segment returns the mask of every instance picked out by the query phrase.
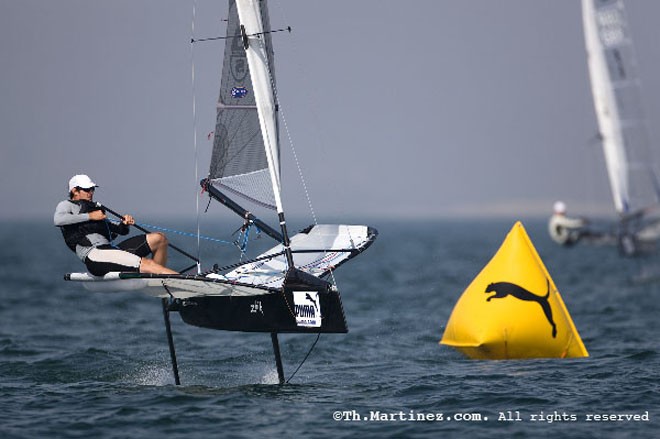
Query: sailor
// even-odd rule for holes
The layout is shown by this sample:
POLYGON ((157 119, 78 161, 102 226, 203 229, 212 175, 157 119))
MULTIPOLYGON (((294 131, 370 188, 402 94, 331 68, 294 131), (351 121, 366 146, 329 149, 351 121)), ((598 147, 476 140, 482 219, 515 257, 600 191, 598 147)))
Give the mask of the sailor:
POLYGON ((553 215, 550 217, 548 225, 550 235, 553 240, 558 243, 565 246, 571 246, 578 242, 580 238, 587 234, 586 226, 588 222, 582 218, 571 218, 566 215, 566 204, 561 201, 555 201, 553 208, 553 215))
POLYGON ((98 186, 86 175, 74 175, 69 182, 69 199, 62 201, 57 205, 54 216, 54 225, 60 228, 67 246, 83 261, 92 275, 102 276, 112 271, 134 272, 164 274, 178 274, 166 266, 168 240, 165 235, 160 233, 150 233, 132 237, 116 245, 111 244, 116 235, 126 235, 129 231, 129 226, 136 223, 132 215, 124 215, 120 223, 110 222, 101 206, 93 201, 95 190, 98 186), (146 258, 151 253, 153 258, 146 258))

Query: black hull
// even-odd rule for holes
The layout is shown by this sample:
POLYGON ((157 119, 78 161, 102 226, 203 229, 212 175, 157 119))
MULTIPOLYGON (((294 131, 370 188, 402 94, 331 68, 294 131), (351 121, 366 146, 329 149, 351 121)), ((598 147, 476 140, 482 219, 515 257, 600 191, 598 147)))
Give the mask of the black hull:
POLYGON ((209 296, 200 298, 188 299, 182 302, 178 310, 184 322, 191 325, 206 328, 221 330, 249 332, 304 333, 348 333, 339 293, 335 291, 319 294, 322 312, 321 327, 308 327, 298 326, 294 315, 293 296, 292 292, 269 294, 255 296, 243 297, 209 296))
MULTIPOLYGON (((330 284, 316 278, 311 279, 306 276, 300 278, 301 273, 297 272, 285 282, 284 291, 275 292, 254 296, 208 296, 186 299, 177 304, 172 310, 177 310, 185 323, 195 326, 219 330, 250 332, 291 333, 347 333, 348 329, 339 292, 331 288, 330 284), (295 313, 302 311, 294 302, 294 291, 314 292, 318 294, 318 308, 320 308, 320 327, 310 327, 298 325, 295 313)), ((310 302, 309 309, 315 306, 310 302)))

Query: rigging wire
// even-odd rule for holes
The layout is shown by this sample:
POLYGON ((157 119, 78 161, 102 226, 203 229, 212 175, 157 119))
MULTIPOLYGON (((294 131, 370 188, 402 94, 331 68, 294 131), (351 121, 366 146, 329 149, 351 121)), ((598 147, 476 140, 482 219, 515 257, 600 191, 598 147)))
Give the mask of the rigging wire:
POLYGON ((281 119, 286 132, 287 140, 291 149, 292 153, 306 198, 314 224, 318 226, 318 221, 316 215, 311 199, 309 192, 294 144, 289 130, 284 111, 279 103, 276 91, 274 87, 274 92, 281 115, 281 119))
POLYGON ((184 236, 196 238, 199 245, 199 240, 205 240, 225 244, 229 244, 234 245, 235 243, 224 240, 202 235, 199 232, 199 230, 195 233, 186 232, 154 225, 152 224, 140 223, 136 225, 144 227, 165 232, 172 233, 184 236))
MULTIPOLYGON (((197 39, 191 38, 191 43, 204 42, 222 40, 238 38, 242 38, 244 35, 233 35, 231 36, 224 36, 210 37, 197 39)), ((268 33, 275 33, 287 31, 291 33, 292 29, 289 25, 288 27, 269 31, 267 32, 254 33, 245 35, 249 37, 252 36, 257 36, 264 35, 268 33)))
MULTIPOLYGON (((274 83, 272 75, 268 72, 273 82, 273 88, 275 97, 279 110, 289 146, 291 150, 298 172, 310 212, 311 213, 314 225, 318 225, 318 221, 304 176, 291 134, 285 116, 283 107, 280 103, 274 83)), ((279 2, 275 2, 286 23, 288 21, 284 10, 279 2)), ((291 38, 291 46, 294 52, 298 53, 299 51, 296 44, 296 38, 291 38)), ((330 269, 330 274, 333 284, 338 285, 334 274, 334 270, 330 269)), ((312 114, 316 116, 313 110, 316 105, 311 105, 308 107, 312 108, 312 114)), ((303 75, 302 81, 307 81, 307 75, 303 75)), ((298 65, 298 70, 304 72, 299 63, 298 65)), ((299 60, 301 58, 295 55, 293 59, 299 60)), ((313 87, 305 87, 309 90, 313 90, 313 87)), ((315 116, 313 120, 318 120, 315 116)))
MULTIPOLYGON (((253 226, 255 229, 256 237, 252 239, 259 239, 261 231, 257 226, 251 223, 240 228, 231 235, 238 235, 236 239, 233 242, 208 236, 201 235, 199 229, 194 233, 186 232, 146 223, 136 223, 136 225, 142 227, 169 233, 173 234, 177 234, 182 236, 196 238, 199 246, 200 244, 200 240, 204 240, 216 243, 230 245, 239 249, 241 255, 239 261, 242 261, 247 254, 249 242, 250 242, 250 232, 253 226)), ((198 268, 198 275, 201 274, 200 268, 201 264, 198 259, 195 264, 198 268)))
MULTIPOLYGON (((191 77, 192 99, 193 138, 194 158, 194 168, 195 182, 199 182, 199 166, 198 153, 197 130, 196 92, 195 59, 194 44, 191 43, 190 49, 191 63, 191 77)), ((197 236, 197 268, 198 274, 201 274, 201 256, 200 227, 200 212, 199 197, 196 190, 195 193, 197 236)), ((195 33, 196 9, 196 0, 194 0, 192 6, 191 33, 191 41, 194 41, 195 33)))
POLYGON ((287 385, 290 382, 299 370, 304 364, 315 347, 320 338, 321 333, 319 332, 316 339, 303 359, 299 365, 296 369, 286 381, 287 385))
MULTIPOLYGON (((289 146, 290 146, 297 169, 305 195, 306 199, 314 224, 319 225, 309 192, 300 163, 286 119, 284 109, 280 102, 277 90, 272 72, 268 71, 271 82, 275 99, 281 118, 284 128, 289 146)), ((284 12, 278 2, 278 6, 283 16, 284 16, 284 12)), ((289 26, 289 32, 292 30, 289 26)), ((295 49, 295 44, 293 44, 292 45, 295 49)), ((295 38, 292 41, 295 43, 295 38)), ((285 18, 284 17, 286 23, 286 16, 285 18)))

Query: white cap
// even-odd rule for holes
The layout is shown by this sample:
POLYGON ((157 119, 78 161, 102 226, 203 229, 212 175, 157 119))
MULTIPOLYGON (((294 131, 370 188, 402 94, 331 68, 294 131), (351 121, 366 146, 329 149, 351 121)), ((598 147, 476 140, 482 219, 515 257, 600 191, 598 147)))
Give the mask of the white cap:
POLYGON ((553 206, 554 212, 558 213, 563 214, 566 212, 566 205, 564 202, 560 201, 556 201, 553 206))
POLYGON ((99 186, 91 180, 89 176, 83 174, 81 175, 76 175, 72 177, 69 181, 69 192, 73 190, 74 188, 78 187, 86 189, 99 186))

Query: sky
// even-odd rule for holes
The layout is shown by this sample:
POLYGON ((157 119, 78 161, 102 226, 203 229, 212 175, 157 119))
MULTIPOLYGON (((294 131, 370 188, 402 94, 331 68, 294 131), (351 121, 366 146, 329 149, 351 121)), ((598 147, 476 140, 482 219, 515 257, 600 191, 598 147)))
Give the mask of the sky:
MULTIPOLYGON (((272 28, 292 27, 293 32, 274 35, 279 100, 287 129, 282 133, 284 205, 288 215, 308 215, 309 205, 299 178, 301 172, 318 221, 330 218, 423 218, 477 216, 524 217, 549 214, 556 198, 567 202, 570 213, 614 215, 600 146, 593 141, 597 130, 587 70, 579 0, 274 0, 270 2, 272 28)), ((169 216, 194 218, 207 199, 199 197, 198 181, 206 175, 211 146, 206 134, 213 131, 223 42, 190 43, 191 39, 224 35, 225 1, 196 0, 193 32, 193 0, 0 0, 0 220, 36 218, 49 221, 57 203, 66 197, 69 177, 86 172, 101 186, 95 198, 120 212, 129 212, 144 221, 169 216)), ((660 50, 654 18, 660 16, 660 1, 632 0, 625 5, 636 50, 651 143, 660 144, 660 50)))

